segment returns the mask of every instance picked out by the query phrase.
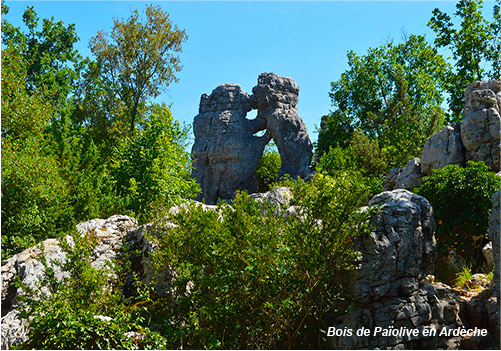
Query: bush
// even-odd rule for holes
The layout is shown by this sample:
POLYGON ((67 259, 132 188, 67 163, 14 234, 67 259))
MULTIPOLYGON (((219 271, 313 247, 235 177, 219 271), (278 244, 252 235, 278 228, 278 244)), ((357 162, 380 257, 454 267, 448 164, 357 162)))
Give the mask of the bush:
POLYGON ((127 209, 135 213, 142 223, 152 219, 166 209, 183 201, 194 197, 199 191, 198 185, 190 176, 189 154, 185 150, 185 145, 188 129, 180 126, 179 122, 174 120, 168 107, 164 104, 158 105, 154 104, 150 106, 147 117, 140 122, 141 126, 135 132, 132 138, 127 138, 124 144, 114 157, 114 163, 112 167, 112 175, 115 181, 118 194, 127 198, 127 209))
POLYGON ((479 268, 480 262, 483 261, 481 251, 484 237, 487 232, 490 212, 492 207, 491 196, 500 187, 501 179, 482 162, 469 161, 464 168, 457 165, 450 165, 444 168, 436 170, 431 176, 423 178, 423 185, 416 189, 416 193, 423 196, 429 200, 434 209, 437 226, 436 232, 438 252, 439 256, 444 257, 448 255, 449 251, 453 250, 469 264, 473 264, 475 268, 479 268))
POLYGON ((278 176, 279 170, 281 166, 281 161, 280 156, 278 152, 274 143, 270 142, 266 147, 265 151, 262 157, 259 162, 258 167, 254 175, 255 178, 258 183, 258 192, 265 192, 270 191, 272 184, 278 181, 278 176))
POLYGON ((347 246, 352 237, 367 230, 367 213, 361 213, 357 206, 368 194, 362 185, 346 176, 329 177, 317 174, 310 183, 286 181, 293 194, 292 203, 298 215, 281 216, 274 207, 266 204, 257 204, 244 193, 237 195, 231 208, 221 202, 215 211, 205 210, 200 206, 192 205, 170 218, 179 227, 168 229, 161 237, 154 259, 159 268, 172 267, 177 274, 174 298, 176 308, 170 308, 171 317, 164 319, 163 332, 180 348, 221 348, 225 349, 264 348, 318 347, 325 336, 324 316, 328 312, 333 314, 332 307, 339 297, 338 278, 351 268, 345 259, 352 255, 347 246))
POLYGON ((141 317, 141 307, 151 302, 145 293, 135 300, 124 298, 122 291, 122 283, 113 278, 124 274, 109 267, 98 269, 92 267, 89 258, 95 243, 91 237, 84 237, 74 232, 72 236, 74 245, 69 245, 67 240, 63 240, 61 245, 67 254, 65 262, 47 262, 43 256, 40 258, 45 267, 44 275, 35 289, 23 285, 24 294, 20 297, 21 305, 21 317, 29 320, 30 328, 27 341, 20 347, 39 349, 126 349, 149 348, 158 349, 166 347, 166 340, 148 328, 147 321, 141 317), (56 269, 61 271, 63 279, 56 278, 56 269))

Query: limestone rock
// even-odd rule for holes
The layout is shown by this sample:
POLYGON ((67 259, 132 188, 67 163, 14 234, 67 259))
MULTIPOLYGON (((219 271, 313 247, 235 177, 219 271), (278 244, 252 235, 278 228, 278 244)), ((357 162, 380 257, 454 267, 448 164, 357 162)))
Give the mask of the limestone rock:
POLYGON ((403 168, 392 168, 386 178, 384 185, 384 191, 390 191, 396 189, 397 183, 397 181, 399 177, 402 172, 403 168))
POLYGON ((389 192, 384 192, 377 195, 369 202, 369 206, 379 206, 379 213, 371 218, 371 222, 376 229, 368 235, 354 238, 354 249, 360 253, 357 270, 350 276, 351 298, 364 303, 375 301, 383 297, 407 296, 414 292, 418 289, 418 280, 426 277, 432 267, 436 243, 434 235, 435 227, 433 216, 433 209, 427 200, 406 190, 396 190, 389 192))
POLYGON ((420 160, 419 158, 410 159, 396 180, 396 189, 402 189, 411 190, 421 185, 423 174, 421 173, 420 160))
POLYGON ((484 246, 482 249, 482 253, 484 257, 486 260, 487 266, 487 270, 490 271, 493 269, 494 265, 494 261, 492 249, 492 241, 491 241, 484 245, 484 246))
POLYGON ((493 288, 498 300, 498 305, 501 297, 500 290, 500 265, 501 259, 500 255, 501 227, 501 213, 500 209, 501 195, 501 190, 499 190, 491 197, 492 204, 493 204, 489 220, 489 224, 488 233, 489 237, 492 241, 492 253, 494 265, 494 275, 493 280, 494 284, 493 288))
MULTIPOLYGON (((46 239, 42 245, 29 248, 5 261, 1 268, 2 288, 1 304, 2 308, 2 349, 8 349, 13 345, 25 341, 28 328, 25 321, 18 318, 18 296, 23 293, 21 289, 16 289, 13 283, 17 275, 23 284, 35 289, 45 269, 39 258, 42 254, 46 256, 47 261, 55 271, 56 278, 61 279, 66 275, 55 265, 50 262, 57 260, 64 263, 67 254, 60 247, 58 239, 46 239)), ((132 218, 125 216, 113 216, 107 219, 96 219, 78 224, 77 228, 82 235, 95 238, 97 243, 91 256, 91 265, 96 268, 101 268, 110 260, 117 257, 122 245, 122 240, 126 233, 137 226, 137 222, 132 218)), ((72 244, 72 238, 67 236, 68 244, 72 244)))
POLYGON ((258 118, 266 119, 266 126, 267 130, 277 146, 281 159, 281 167, 279 171, 279 178, 288 173, 293 179, 298 177, 305 178, 310 172, 309 165, 313 156, 312 147, 305 124, 298 114, 297 107, 299 91, 299 86, 289 77, 278 76, 273 73, 261 73, 258 78, 258 85, 252 89, 256 99, 255 107, 258 107, 258 118))
POLYGON ((465 91, 465 105, 463 111, 463 120, 461 126, 461 139, 466 151, 466 160, 483 161, 495 172, 500 171, 501 141, 501 125, 500 121, 501 99, 501 80, 494 80, 492 81, 481 81, 470 84, 465 91))
POLYGON ((461 124, 458 122, 454 122, 432 136, 424 145, 421 156, 421 170, 423 174, 430 175, 434 169, 442 168, 450 164, 457 164, 463 166, 465 162, 465 153, 463 145, 461 141, 461 124))
POLYGON ((253 177, 264 149, 269 140, 268 133, 260 137, 252 135, 266 127, 266 121, 261 118, 250 120, 246 118, 247 112, 251 110, 253 102, 250 96, 236 84, 223 84, 214 89, 211 95, 203 94, 201 98, 199 113, 194 119, 193 128, 195 140, 192 150, 193 165, 194 169, 192 175, 201 186, 202 191, 196 199, 200 200, 204 199, 209 204, 214 204, 218 198, 225 199, 232 199, 235 195, 236 191, 244 189, 254 193, 257 188, 257 182, 253 177))
POLYGON ((328 348, 339 349, 457 349, 460 344, 459 338, 439 337, 431 337, 423 335, 423 329, 435 329, 438 335, 442 329, 456 328, 462 325, 459 313, 459 293, 442 283, 432 284, 423 281, 415 293, 410 296, 394 297, 385 297, 371 304, 351 303, 351 309, 339 316, 333 321, 329 321, 327 325, 340 329, 348 328, 355 332, 363 328, 372 330, 369 336, 336 336, 328 338, 328 348), (417 329, 419 331, 417 336, 398 335, 394 336, 373 335, 376 327, 388 330, 388 328, 413 330, 417 329))

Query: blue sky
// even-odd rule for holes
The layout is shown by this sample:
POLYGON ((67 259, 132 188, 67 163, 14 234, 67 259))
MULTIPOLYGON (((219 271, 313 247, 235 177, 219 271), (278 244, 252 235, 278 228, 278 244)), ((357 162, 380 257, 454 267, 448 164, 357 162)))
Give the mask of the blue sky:
MULTIPOLYGON (((157 3, 170 14, 173 22, 186 31, 189 37, 180 56, 184 68, 178 75, 180 81, 169 86, 167 91, 157 99, 172 105, 173 117, 190 125, 197 113, 201 94, 210 92, 220 84, 228 82, 240 84, 244 90, 250 93, 260 73, 269 72, 292 77, 300 86, 298 110, 306 124, 312 140, 316 140, 315 126, 319 126, 321 116, 330 111, 331 103, 328 94, 331 82, 337 79, 348 68, 346 54, 349 49, 360 55, 365 54, 368 48, 382 45, 389 36, 399 42, 402 29, 409 34, 425 34, 430 42, 435 36, 426 25, 435 6, 451 15, 455 9, 455 1, 379 1, 261 2, 162 1, 157 3)), ((22 14, 27 5, 33 5, 40 18, 53 17, 66 23, 75 23, 77 32, 81 40, 76 46, 83 56, 91 56, 87 41, 100 30, 111 31, 113 19, 129 17, 131 9, 143 10, 145 1, 7 1, 10 11, 6 18, 15 25, 21 25, 22 14)), ((488 0, 484 5, 485 17, 491 19, 493 2, 488 0)))

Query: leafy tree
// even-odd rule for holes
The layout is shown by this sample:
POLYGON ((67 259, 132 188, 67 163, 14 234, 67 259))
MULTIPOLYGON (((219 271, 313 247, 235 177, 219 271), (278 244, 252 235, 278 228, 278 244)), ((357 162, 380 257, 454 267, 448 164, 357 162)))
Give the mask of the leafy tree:
POLYGON ((499 1, 494 7, 493 22, 489 23, 482 14, 483 0, 461 0, 457 3, 455 15, 460 21, 459 28, 455 28, 450 16, 437 8, 433 9, 433 15, 428 24, 437 35, 434 42, 437 47, 452 50, 455 69, 449 71, 446 77, 449 107, 453 115, 451 119, 461 121, 461 113, 464 103, 464 90, 471 83, 489 77, 493 79, 499 79, 501 75, 500 55, 501 51, 500 44, 500 10, 499 1), (485 68, 486 61, 491 65, 490 70, 485 68))
POLYGON ((481 252, 484 237, 487 232, 489 215, 492 207, 491 196, 501 185, 500 178, 494 173, 489 171, 489 167, 482 162, 469 161, 464 168, 457 165, 450 165, 444 168, 436 170, 431 176, 423 178, 423 184, 415 191, 429 200, 434 209, 437 226, 436 236, 439 256, 444 257, 448 255, 449 251, 453 250, 471 264, 475 264, 475 269, 479 267, 479 261, 483 260, 481 252))
POLYGON ((425 141, 441 127, 445 114, 440 106, 443 100, 441 82, 446 71, 447 64, 438 52, 428 44, 423 36, 410 35, 404 37, 404 42, 397 45, 390 42, 386 45, 369 49, 367 55, 359 56, 352 51, 348 52, 349 70, 343 73, 338 81, 332 82, 330 95, 334 108, 332 115, 326 119, 325 124, 328 128, 320 131, 317 158, 327 151, 329 147, 344 146, 356 127, 372 140, 376 140, 384 152, 388 153, 392 162, 389 166, 403 165, 408 159, 417 155, 425 141))
POLYGON ((266 192, 270 190, 272 184, 278 181, 278 174, 281 164, 280 155, 273 141, 271 141, 266 147, 262 157, 259 162, 258 167, 254 175, 255 178, 258 183, 258 192, 266 192))
MULTIPOLYGON (((55 22, 54 17, 43 19, 41 28, 39 31, 39 19, 32 5, 26 9, 23 15, 23 21, 29 31, 25 34, 20 28, 15 27, 4 18, 2 20, 2 45, 14 45, 27 65, 26 88, 31 92, 43 88, 50 91, 51 101, 60 103, 65 101, 79 75, 75 65, 82 59, 73 45, 79 40, 76 33, 74 24, 64 25, 63 21, 55 22)), ((9 8, 2 2, 2 14, 7 16, 9 8)))
POLYGON ((48 140, 45 131, 49 125, 49 121, 55 113, 50 94, 44 90, 36 90, 31 93, 26 90, 27 65, 14 44, 9 44, 2 52, 2 141, 1 177, 2 181, 1 193, 2 197, 1 215, 2 223, 2 254, 4 258, 16 253, 50 236, 54 236, 58 231, 71 225, 72 210, 68 206, 68 193, 65 180, 59 174, 57 161, 47 150, 48 140))
POLYGON ((163 104, 153 104, 149 107, 147 116, 139 123, 139 127, 132 136, 126 139, 123 146, 115 153, 112 168, 112 173, 117 191, 120 196, 127 197, 127 209, 132 211, 144 221, 151 219, 160 212, 169 208, 169 207, 196 196, 199 190, 197 184, 190 176, 189 155, 185 150, 188 129, 180 126, 179 122, 174 120, 168 107, 163 104))
POLYGON ((125 106, 126 112, 130 125, 130 133, 134 130, 139 109, 150 97, 157 97, 160 93, 160 89, 167 86, 173 81, 177 81, 175 73, 181 70, 180 60, 176 53, 181 52, 181 45, 187 38, 185 31, 172 24, 168 14, 162 11, 160 6, 146 5, 145 17, 141 17, 136 9, 127 20, 115 19, 110 39, 107 33, 100 31, 90 42, 90 50, 96 55, 104 82, 110 89, 109 94, 118 96, 125 106))

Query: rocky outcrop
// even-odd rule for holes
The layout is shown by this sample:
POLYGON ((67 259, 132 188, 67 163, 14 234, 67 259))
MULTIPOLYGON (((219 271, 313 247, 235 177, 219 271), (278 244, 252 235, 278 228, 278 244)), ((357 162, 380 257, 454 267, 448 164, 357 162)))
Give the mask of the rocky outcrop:
POLYGON ((495 286, 493 287, 495 294, 498 298, 498 301, 501 296, 500 291, 500 273, 501 269, 500 265, 501 259, 500 255, 501 235, 501 212, 500 208, 501 196, 501 190, 499 190, 493 195, 491 200, 493 204, 489 220, 489 226, 488 233, 489 237, 492 242, 492 253, 494 265, 494 273, 493 282, 495 286))
POLYGON ((204 94, 201 99, 199 113, 195 118, 193 127, 195 136, 195 142, 192 151, 194 169, 192 175, 201 186, 202 191, 197 198, 209 204, 215 204, 218 198, 228 200, 233 199, 237 190, 246 190, 253 194, 257 188, 254 175, 266 144, 273 139, 277 146, 281 157, 280 177, 288 173, 292 178, 305 177, 311 173, 309 167, 312 156, 312 145, 304 123, 297 113, 299 87, 291 78, 278 76, 273 73, 262 73, 258 79, 258 85, 252 90, 255 95, 249 96, 236 84, 223 84, 216 88, 211 95, 204 94), (247 112, 254 108, 258 110, 258 115, 253 121, 246 118, 247 112), (265 134, 259 137, 254 134, 266 129, 265 134))
POLYGON ((380 208, 371 219, 374 229, 367 235, 354 238, 354 249, 358 254, 355 271, 349 273, 348 290, 344 292, 345 299, 337 310, 348 311, 337 316, 330 325, 338 329, 350 329, 353 333, 363 328, 372 330, 369 336, 335 336, 329 339, 329 347, 340 349, 386 348, 393 349, 428 348, 458 348, 459 339, 444 337, 430 337, 423 334, 424 328, 432 328, 438 331, 444 328, 455 328, 462 325, 459 315, 459 294, 446 285, 434 284, 424 281, 420 282, 431 270, 434 257, 435 240, 434 235, 435 226, 432 207, 426 199, 405 190, 395 190, 377 195, 370 201, 370 205, 380 208), (419 330, 418 336, 392 336, 374 335, 377 327, 384 329, 392 328, 397 329, 419 330))
POLYGON ((261 73, 258 78, 258 85, 252 89, 256 98, 256 102, 255 106, 258 110, 258 118, 262 118, 266 120, 266 127, 278 148, 281 159, 281 167, 279 171, 279 178, 288 173, 293 179, 299 177, 303 178, 311 173, 309 166, 313 155, 312 150, 312 144, 309 138, 305 124, 298 114, 297 107, 299 91, 299 86, 289 77, 282 77, 272 73, 261 73))
POLYGON ((463 120, 461 126, 461 139, 466 151, 466 161, 484 161, 495 172, 500 171, 501 146, 501 125, 500 121, 501 99, 501 80, 495 80, 493 81, 481 81, 470 84, 465 91, 465 105, 463 111, 463 120))
MULTIPOLYGON (((37 288, 39 280, 43 276, 45 268, 39 258, 44 254, 49 265, 54 268, 56 277, 61 280, 65 275, 58 266, 50 263, 56 260, 64 262, 66 258, 66 253, 61 247, 58 239, 46 239, 42 245, 27 249, 5 261, 1 268, 2 290, 1 300, 2 312, 1 323, 2 349, 7 349, 26 340, 27 326, 26 321, 19 318, 17 308, 19 304, 18 299, 19 295, 23 293, 22 289, 17 289, 13 284, 17 275, 22 283, 33 289, 37 288)), ((96 219, 78 224, 77 228, 81 234, 96 240, 96 245, 91 256, 91 265, 96 268, 101 268, 112 259, 116 258, 121 251, 123 238, 127 232, 137 227, 137 221, 127 216, 116 215, 106 219, 96 219)), ((67 242, 71 245, 72 239, 68 235, 67 242)))
POLYGON ((265 146, 269 140, 269 134, 260 137, 254 136, 256 132, 265 128, 266 124, 265 120, 259 117, 253 120, 246 119, 247 112, 252 109, 252 98, 236 84, 223 84, 214 89, 211 95, 203 94, 201 98, 199 113, 194 119, 193 128, 195 136, 195 142, 192 149, 193 167, 194 167, 192 175, 201 186, 202 191, 196 199, 200 200, 205 199, 206 203, 213 204, 219 199, 233 199, 237 190, 247 190, 254 193, 257 189, 257 184, 254 175, 265 146))
POLYGON ((389 191, 397 189, 402 189, 411 190, 421 185, 423 176, 424 176, 421 172, 421 164, 419 158, 415 158, 408 161, 408 162, 404 168, 392 168, 386 178, 384 185, 384 190, 389 191))
POLYGON ((411 190, 421 185, 423 175, 421 171, 421 164, 419 158, 410 159, 396 180, 396 189, 402 189, 411 190))
POLYGON ((464 166, 465 162, 465 151, 461 139, 461 126, 459 122, 454 122, 432 136, 424 145, 421 156, 421 172, 426 175, 430 175, 434 169, 442 168, 450 164, 456 164, 464 166))
POLYGON ((370 201, 369 206, 378 206, 378 214, 372 218, 371 222, 375 228, 369 235, 356 238, 354 242, 354 250, 360 253, 360 260, 357 264, 358 268, 351 277, 351 296, 354 300, 365 303, 373 302, 383 297, 409 295, 418 289, 418 282, 428 274, 432 267, 436 243, 434 235, 435 225, 433 218, 433 209, 427 200, 406 190, 395 190, 377 195, 370 201))

